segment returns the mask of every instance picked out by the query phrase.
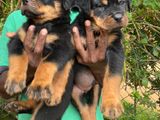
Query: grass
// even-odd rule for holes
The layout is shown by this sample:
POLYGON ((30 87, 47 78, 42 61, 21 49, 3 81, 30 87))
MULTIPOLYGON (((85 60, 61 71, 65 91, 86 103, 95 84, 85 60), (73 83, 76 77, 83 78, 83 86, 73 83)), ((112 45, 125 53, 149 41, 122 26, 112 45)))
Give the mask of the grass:
POLYGON ((0 120, 15 120, 15 115, 13 113, 9 113, 3 110, 3 108, 6 102, 7 101, 1 98, 0 99, 0 120))
POLYGON ((160 112, 159 114, 156 110, 149 108, 147 108, 143 106, 138 105, 136 111, 136 115, 135 112, 134 105, 126 102, 124 102, 125 113, 117 120, 160 120, 160 112))

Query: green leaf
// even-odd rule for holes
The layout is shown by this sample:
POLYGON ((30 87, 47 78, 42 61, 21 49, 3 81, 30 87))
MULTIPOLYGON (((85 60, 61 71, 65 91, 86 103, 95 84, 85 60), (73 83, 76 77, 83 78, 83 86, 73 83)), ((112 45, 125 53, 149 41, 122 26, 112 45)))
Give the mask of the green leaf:
POLYGON ((139 92, 137 91, 133 91, 131 94, 132 97, 134 98, 141 99, 142 98, 139 92))
POLYGON ((148 79, 147 78, 143 78, 142 81, 142 85, 145 87, 149 86, 148 85, 148 79))
POLYGON ((148 42, 148 40, 149 39, 145 38, 141 40, 140 43, 145 44, 149 43, 148 42))
POLYGON ((153 55, 157 57, 158 57, 159 53, 155 48, 153 51, 153 55))

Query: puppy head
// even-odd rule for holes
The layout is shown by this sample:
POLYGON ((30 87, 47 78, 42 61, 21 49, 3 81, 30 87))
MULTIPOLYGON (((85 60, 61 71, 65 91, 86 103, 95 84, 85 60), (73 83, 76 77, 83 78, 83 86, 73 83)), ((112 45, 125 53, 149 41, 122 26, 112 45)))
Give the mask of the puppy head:
POLYGON ((92 9, 91 14, 92 17, 95 22, 96 25, 101 28, 107 30, 111 30, 117 28, 121 28, 127 26, 128 22, 128 18, 125 11, 130 10, 130 0, 92 0, 91 9, 92 9))
POLYGON ((61 0, 23 0, 23 5, 21 9, 22 10, 22 14, 26 15, 28 18, 33 20, 34 22, 39 23, 43 23, 47 21, 52 20, 59 17, 61 14, 62 13, 61 0))

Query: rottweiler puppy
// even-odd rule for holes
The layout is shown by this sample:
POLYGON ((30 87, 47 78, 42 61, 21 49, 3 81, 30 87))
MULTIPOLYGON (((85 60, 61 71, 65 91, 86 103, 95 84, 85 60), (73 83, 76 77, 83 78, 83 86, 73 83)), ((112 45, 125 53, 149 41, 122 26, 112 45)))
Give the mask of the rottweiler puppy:
POLYGON ((102 98, 102 104, 101 108, 104 115, 105 116, 111 119, 113 119, 117 118, 122 114, 123 110, 123 108, 120 99, 120 85, 122 77, 122 73, 124 60, 124 56, 123 47, 121 42, 122 38, 122 35, 121 28, 127 26, 128 22, 128 18, 126 14, 126 11, 130 9, 130 1, 128 0, 102 0, 102 4, 93 4, 93 19, 98 27, 100 31, 104 31, 106 33, 108 37, 107 44, 108 46, 106 50, 106 57, 105 62, 106 64, 105 71, 103 79, 102 98))
MULTIPOLYGON (((126 14, 126 11, 130 9, 130 0, 90 0, 91 4, 90 5, 91 9, 88 13, 84 12, 81 11, 83 11, 83 7, 81 2, 79 1, 73 0, 66 0, 67 2, 68 8, 73 8, 73 9, 77 8, 79 10, 80 14, 77 19, 78 19, 78 23, 77 21, 72 25, 76 25, 79 28, 82 40, 86 38, 85 33, 83 28, 84 20, 88 19, 91 20, 92 24, 92 28, 94 33, 95 38, 99 37, 102 34, 106 36, 106 41, 107 47, 106 49, 105 60, 96 64, 90 65, 89 66, 97 81, 98 80, 102 85, 102 103, 101 108, 104 115, 105 116, 111 119, 113 119, 117 118, 121 115, 123 111, 123 107, 120 100, 120 85, 122 77, 122 72, 124 60, 124 54, 122 45, 121 41, 122 39, 122 35, 121 28, 127 26, 128 22, 128 18, 126 14)), ((88 109, 86 104, 84 105, 79 96, 79 99, 74 99, 74 96, 73 98, 80 110, 81 111, 87 111, 87 108, 88 109)), ((83 112, 81 112, 81 114, 82 118, 88 120, 88 119, 87 115, 83 112)), ((92 113, 90 119, 95 118, 92 113)), ((96 39, 95 44, 95 48, 97 44, 96 44, 98 39, 96 39)), ((92 105, 88 105, 89 108, 95 104, 93 103, 92 105)), ((85 42, 84 45, 85 47, 85 42)))
POLYGON ((11 39, 8 45, 9 51, 9 66, 8 77, 5 86, 7 93, 11 95, 21 92, 26 86, 26 81, 28 65, 29 60, 24 47, 23 42, 25 38, 27 30, 30 25, 35 25, 34 37, 32 42, 33 48, 37 38, 38 34, 42 28, 46 28, 48 30, 48 34, 46 38, 44 49, 42 56, 43 58, 38 66, 34 75, 34 78, 31 83, 27 90, 27 94, 29 98, 38 101, 45 101, 49 105, 56 105, 61 102, 61 98, 65 90, 72 67, 74 60, 72 60, 74 57, 75 51, 72 43, 71 36, 69 29, 70 28, 69 23, 69 16, 63 8, 62 4, 62 0, 23 0, 22 12, 28 19, 18 31, 16 35, 11 39))

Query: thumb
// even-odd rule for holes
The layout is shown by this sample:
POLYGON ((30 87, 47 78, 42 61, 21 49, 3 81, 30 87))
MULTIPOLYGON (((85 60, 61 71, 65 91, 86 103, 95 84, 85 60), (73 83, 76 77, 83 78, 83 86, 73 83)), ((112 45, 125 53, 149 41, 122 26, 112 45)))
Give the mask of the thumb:
POLYGON ((16 34, 15 32, 9 32, 5 34, 7 35, 6 36, 10 38, 14 37, 16 34))

